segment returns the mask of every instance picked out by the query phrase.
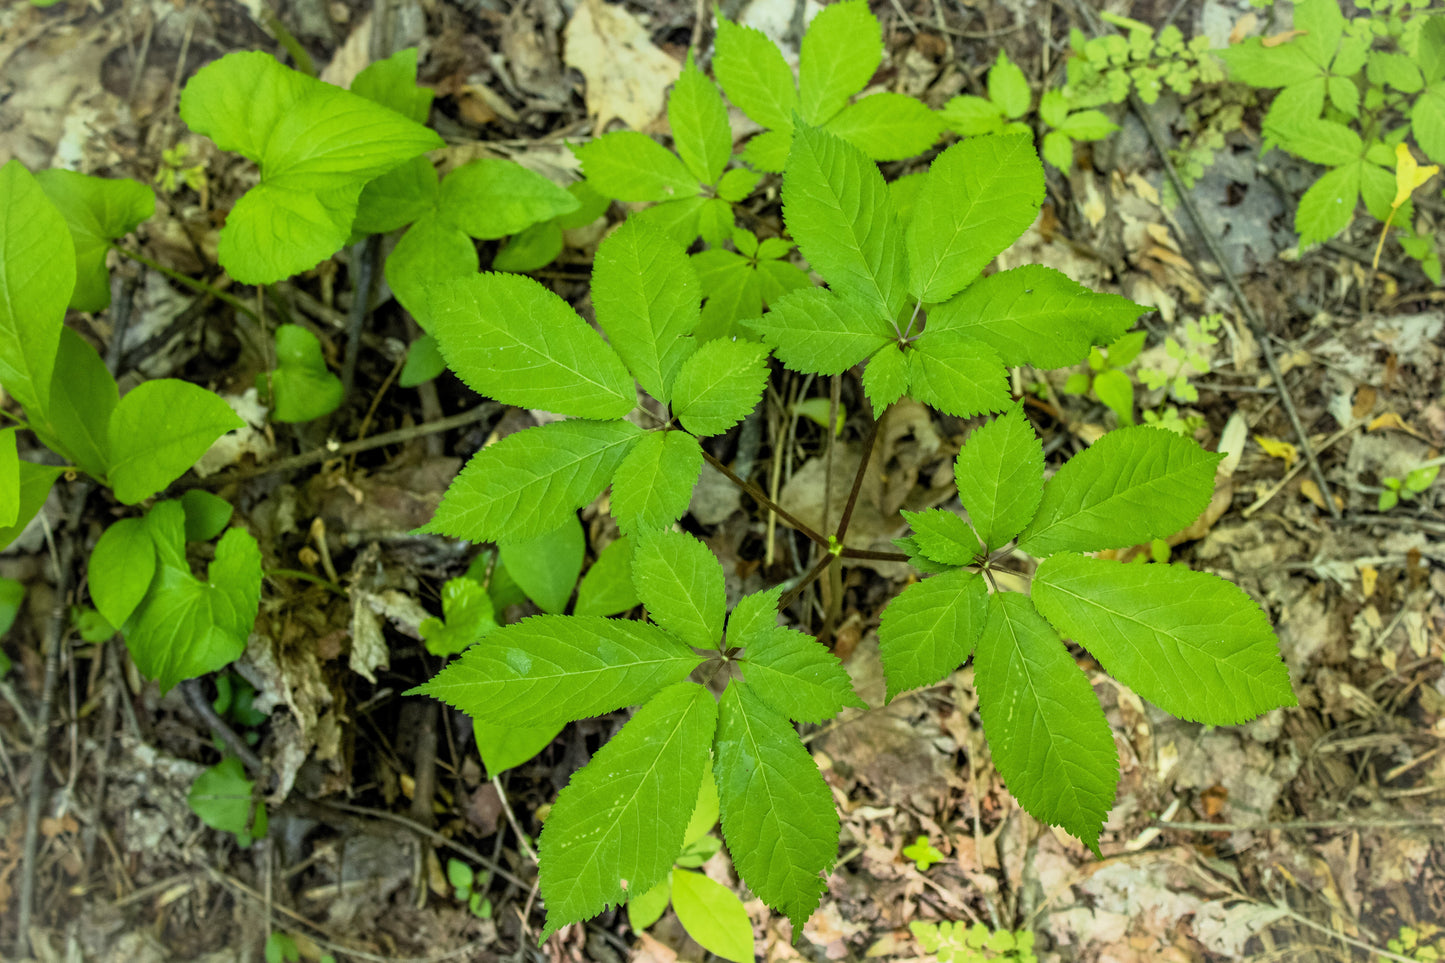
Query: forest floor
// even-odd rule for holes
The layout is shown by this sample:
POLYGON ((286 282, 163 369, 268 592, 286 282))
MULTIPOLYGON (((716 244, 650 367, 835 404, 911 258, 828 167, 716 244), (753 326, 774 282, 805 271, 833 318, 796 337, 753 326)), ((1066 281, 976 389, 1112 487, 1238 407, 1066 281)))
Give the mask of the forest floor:
MULTIPOLYGON (((1151 305, 1149 358, 1164 365, 1163 342, 1207 314, 1222 316, 1192 403, 1205 447, 1229 452, 1214 506, 1174 549, 1174 559, 1237 580, 1273 617, 1300 704, 1235 728, 1209 728, 1164 717, 1082 657, 1113 726, 1123 773, 1099 858, 1024 814, 1002 786, 981 736, 971 672, 806 734, 843 812, 841 859, 801 940, 757 900, 747 903, 766 960, 924 959, 908 923, 948 919, 1034 932, 1039 958, 1060 961, 1363 960, 1445 916, 1445 485, 1381 513, 1380 486, 1445 448, 1445 298, 1410 264, 1368 268, 1373 239, 1362 230, 1298 257, 1291 225, 1301 172, 1272 154, 1270 177, 1259 163, 1258 111, 1251 108, 1191 194, 1227 265, 1212 258, 1183 210, 1163 204, 1165 173, 1138 114, 1119 110, 1120 133, 1081 152, 1067 175, 1050 167, 1045 213, 1001 263, 1048 263, 1082 282, 1151 305), (944 857, 925 869, 901 853, 921 835, 944 857), (1253 331, 1224 277, 1227 268, 1264 325, 1253 331), (1282 386, 1267 373, 1265 347, 1278 357, 1282 386), (1308 437, 1291 430, 1286 396, 1308 437)), ((53 604, 54 554, 38 526, 0 558, 0 574, 26 584, 29 602, 3 644, 14 665, 0 694, 0 941, 13 946, 20 889, 32 886, 31 957, 43 961, 256 961, 272 931, 292 934, 304 960, 702 960, 671 914, 641 935, 616 911, 537 944, 536 871, 516 833, 537 836, 538 812, 620 720, 576 723, 533 761, 488 782, 464 717, 403 693, 439 668, 416 641, 416 612, 437 612, 440 585, 467 567, 467 546, 415 535, 464 459, 492 438, 533 423, 529 412, 486 407, 449 374, 424 392, 395 385, 411 322, 384 296, 362 341, 353 395, 329 421, 269 426, 252 393, 269 339, 251 320, 132 261, 120 260, 118 308, 70 323, 103 343, 123 302, 126 373, 182 377, 216 389, 255 417, 187 481, 228 498, 274 568, 318 572, 347 592, 284 576, 268 578, 251 648, 236 670, 255 687, 263 721, 245 728, 209 710, 212 681, 161 693, 137 675, 120 643, 64 642, 54 692, 45 693, 41 638, 53 604), (227 734, 253 748, 276 782, 268 839, 247 849, 201 823, 186 804, 189 787, 227 734), (490 919, 471 914, 444 878, 450 858, 507 870, 489 883, 490 919), (21 857, 25 805, 34 779, 45 780, 39 858, 26 870, 21 857), (40 702, 55 707, 41 772, 30 763, 40 702), (471 411, 471 421, 441 433, 438 421, 471 411)), ((357 0, 65 0, 43 11, 16 0, 0 11, 0 158, 154 182, 178 143, 203 173, 193 185, 170 185, 133 245, 176 272, 214 277, 215 229, 255 169, 188 132, 175 113, 180 86, 202 65, 234 49, 281 52, 271 15, 340 83, 364 67, 375 16, 357 0)), ((438 92, 431 120, 455 151, 493 151, 566 181, 578 171, 565 142, 591 135, 599 109, 665 134, 661 86, 598 20, 590 44, 564 41, 573 18, 598 0, 381 0, 399 46, 422 44, 421 81, 438 92), (583 96, 610 76, 613 104, 583 96)), ((888 0, 875 4, 889 54, 874 84, 941 102, 981 81, 1001 47, 1038 88, 1058 81, 1075 7, 1036 0, 888 0)), ((852 526, 883 545, 906 529, 898 510, 942 504, 967 423, 903 402, 886 416, 852 526)), ((807 520, 825 501, 827 438, 797 407, 835 385, 778 369, 760 417, 713 451, 807 520)), ((695 492, 691 525, 725 563, 731 590, 775 584, 807 567, 798 543, 709 469, 695 492)), ((833 605, 834 646, 869 705, 884 703, 876 637, 880 611, 909 575, 897 562, 846 568, 833 605)), ((343 356, 353 263, 349 251, 267 294, 266 310, 320 332, 333 363, 343 356)), ((1103 404, 1063 392, 1064 370, 1028 409, 1049 452, 1078 450, 1116 422, 1103 404)), ((627 0, 647 43, 677 62, 694 43, 707 63, 714 27, 704 2, 627 0)), ((1125 8, 1133 18, 1223 37, 1250 8, 1243 0, 1125 8)), ((854 372, 837 382, 846 425, 833 451, 835 480, 851 478, 869 422, 854 372)), ((538 276, 581 303, 600 224, 538 276)), ((796 51, 794 0, 723 5, 796 51)), ((1189 104, 1165 95, 1148 113, 1171 142, 1190 133, 1189 104)), ((74 523, 92 539, 115 508, 97 494, 74 523)), ((776 190, 750 212, 760 234, 780 229, 776 190)), ((582 513, 594 548, 616 533, 597 504, 582 513)), ((708 870, 740 890, 723 859, 708 870)), ((65 521, 57 496, 45 511, 53 526, 65 521)), ((1162 407, 1161 392, 1140 391, 1143 407, 1162 407)))

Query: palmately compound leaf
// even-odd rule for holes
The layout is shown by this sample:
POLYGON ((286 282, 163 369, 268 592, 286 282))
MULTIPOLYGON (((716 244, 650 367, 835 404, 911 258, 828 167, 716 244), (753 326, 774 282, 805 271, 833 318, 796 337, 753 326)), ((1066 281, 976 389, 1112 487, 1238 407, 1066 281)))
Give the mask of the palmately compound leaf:
POLYGON ((147 593, 156 570, 157 554, 149 530, 141 519, 119 519, 109 526, 96 543, 88 560, 88 583, 92 601, 99 612, 113 626, 123 626, 147 593))
POLYGON ((634 550, 632 578, 652 620, 692 646, 707 649, 716 648, 722 639, 725 609, 725 581, 721 565, 708 547, 691 535, 668 531, 646 533, 638 537, 634 550))
POLYGON ((927 328, 906 354, 909 364, 909 397, 960 418, 965 418, 986 412, 1003 410, 1011 403, 1006 370, 996 353, 982 342, 958 340, 927 328))
POLYGON ((326 366, 319 339, 310 331, 298 325, 286 324, 278 327, 275 334, 276 370, 267 374, 258 375, 258 386, 264 389, 268 382, 274 401, 273 418, 280 422, 305 422, 330 414, 340 405, 343 393, 342 381, 326 366))
POLYGON ((1027 265, 983 277, 954 298, 928 312, 928 331, 947 331, 985 343, 997 352, 1005 365, 1053 368, 1074 364, 1086 355, 1091 344, 1109 344, 1123 334, 1147 308, 1117 295, 1093 292, 1056 270, 1040 265, 1027 265))
POLYGON ((719 16, 712 67, 719 84, 729 100, 753 120, 783 137, 786 152, 786 133, 792 126, 794 112, 798 105, 798 96, 792 72, 777 46, 760 30, 738 25, 719 16))
POLYGON ((559 795, 540 837, 540 888, 547 916, 542 939, 563 926, 592 917, 606 908, 648 891, 666 878, 683 846, 683 839, 708 762, 708 747, 716 731, 717 704, 705 687, 692 683, 679 683, 664 689, 646 703, 567 785, 559 795))
POLYGON ((1174 565, 1130 565, 1068 553, 1045 559, 1034 576, 1031 592, 1036 607, 1058 630, 1085 647, 1112 676, 1172 715, 1212 725, 1235 725, 1277 707, 1296 705, 1287 669, 1279 655, 1277 640, 1265 614, 1241 589, 1220 577, 1174 565))
POLYGON ((769 349, 754 342, 725 340, 720 339, 705 343, 683 364, 674 387, 673 412, 684 428, 696 435, 703 437, 725 433, 756 408, 770 373, 767 361, 769 349))
POLYGON ((935 562, 948 566, 961 566, 971 564, 980 553, 979 539, 962 518, 950 511, 943 509, 935 508, 918 512, 902 511, 903 515, 913 530, 913 542, 922 555, 935 562))
POLYGON ((193 384, 175 379, 159 379, 144 382, 121 398, 110 419, 108 434, 112 462, 107 476, 116 498, 124 504, 135 504, 159 492, 196 463, 220 436, 245 425, 222 398, 193 384))
POLYGON ((730 683, 720 701, 713 771, 718 786, 724 839, 741 878, 758 897, 787 914, 798 934, 822 897, 827 875, 837 859, 839 822, 832 795, 817 766, 788 720, 770 708, 746 684, 730 683))
POLYGON ((180 101, 181 118, 195 131, 211 138, 221 149, 236 151, 261 166, 261 182, 236 202, 219 237, 218 259, 235 280, 250 284, 271 283, 311 268, 340 249, 348 239, 361 191, 367 182, 425 151, 444 146, 441 138, 429 129, 365 98, 321 82, 284 67, 262 51, 229 54, 200 70, 187 84, 180 101))
POLYGON ((746 908, 732 891, 701 873, 675 867, 672 873, 671 899, 679 920, 688 934, 709 952, 733 963, 753 963, 755 956, 753 930, 746 908))
POLYGON ((975 430, 961 448, 955 463, 955 478, 962 502, 979 536, 990 551, 1001 547, 1021 532, 1036 513, 1042 496, 1044 461, 1042 446, 1019 405, 975 430))
POLYGON ((1301 250, 1330 239, 1348 227, 1358 205, 1362 174, 1367 162, 1358 161, 1326 172, 1302 196, 1296 211, 1295 228, 1300 235, 1301 250))
POLYGON ((585 616, 541 615, 488 632, 483 643, 471 647, 428 682, 408 692, 429 695, 455 707, 483 722, 509 726, 539 726, 563 723, 599 715, 642 702, 658 690, 683 679, 704 660, 671 633, 647 623, 585 616))
POLYGON ((796 630, 776 627, 750 633, 740 661, 743 677, 748 687, 772 709, 795 721, 817 723, 830 719, 846 706, 864 709, 869 708, 854 691, 849 675, 838 658, 814 638, 796 630))
POLYGON ((845 107, 823 126, 824 130, 850 143, 874 161, 899 160, 914 156, 928 149, 945 129, 941 118, 926 105, 914 97, 892 92, 881 92, 863 98, 845 107))
POLYGON ((656 431, 646 434, 621 463, 614 478, 611 500, 611 512, 623 534, 669 527, 687 512, 703 464, 703 453, 697 439, 683 431, 656 431))
POLYGON ((1070 459, 1045 485, 1039 509, 1018 541, 1019 550, 1041 557, 1062 551, 1090 552, 1129 546, 1170 535, 1190 525, 1205 510, 1212 495, 1215 469, 1222 455, 1206 452, 1194 441, 1164 429, 1140 426, 1116 429, 1099 439, 1093 446, 1070 459))
POLYGON ((647 135, 636 131, 615 131, 573 148, 589 184, 604 197, 629 202, 666 201, 697 195, 699 183, 679 158, 647 135))
POLYGON ((780 599, 784 588, 781 584, 770 589, 743 596, 736 604, 727 619, 727 642, 730 647, 746 646, 753 638, 769 632, 778 625, 780 599))
POLYGON ((850 98, 863 90, 881 63, 883 47, 879 23, 870 11, 866 0, 846 0, 823 8, 808 25, 800 48, 799 85, 800 112, 805 123, 816 125, 824 123, 844 108, 850 98))
POLYGON ((140 672, 159 683, 163 692, 183 681, 222 668, 243 654, 258 610, 262 572, 260 551, 255 539, 243 529, 233 528, 220 539, 204 582, 192 576, 184 552, 184 511, 178 500, 157 504, 145 520, 157 553, 158 571, 149 591, 122 628, 127 647, 140 672))
POLYGON ((69 307, 83 311, 100 311, 109 306, 111 299, 109 280, 105 260, 112 241, 130 232, 155 213, 155 196, 150 188, 134 180, 93 177, 62 169, 49 169, 36 174, 36 179, 65 218, 74 243, 76 263, 76 280, 69 307))
POLYGON ((631 538, 624 537, 614 540, 601 551, 582 579, 573 611, 576 615, 612 616, 628 611, 640 603, 632 577, 631 569, 633 548, 631 538))
POLYGON ((420 530, 480 542, 531 538, 564 525, 569 515, 593 500, 609 483, 623 459, 644 433, 626 421, 590 421, 577 419, 554 422, 512 434, 476 454, 453 481, 431 521, 420 530))
POLYGON ((941 681, 965 662, 974 648, 985 623, 988 594, 981 575, 959 569, 932 576, 905 588, 884 610, 878 631, 880 652, 887 682, 887 697, 890 701, 902 692, 941 681))
POLYGON ((944 302, 973 282, 988 263, 1018 238, 1036 218, 1045 194, 1043 169, 1028 133, 968 138, 946 149, 932 162, 906 235, 910 293, 927 304, 944 302))
POLYGON ((727 116, 727 109, 717 88, 696 66, 690 51, 686 63, 668 99, 667 111, 675 148, 678 155, 698 182, 711 185, 719 182, 732 152, 732 135, 727 116))
POLYGON ((672 386, 682 364, 697 346, 689 337, 699 323, 701 294, 697 274, 681 243, 655 229, 630 219, 598 245, 592 276, 592 299, 599 326, 640 385, 651 396, 665 404, 671 400, 672 386))
POLYGON ((858 148, 825 131, 804 126, 795 133, 784 174, 782 193, 785 224, 807 261, 835 290, 854 296, 869 306, 875 317, 891 321, 898 315, 907 296, 905 252, 886 184, 876 166, 858 148))
POLYGON ((1028 598, 1014 593, 996 593, 989 598, 987 619, 975 653, 975 682, 983 726, 994 761, 1010 792, 1029 813, 1042 822, 1063 827, 1099 854, 1098 838, 1114 797, 1119 770, 1113 737, 1093 689, 1052 627, 1039 615, 1028 598))
POLYGON ((439 285, 432 293, 430 327, 449 366, 472 389, 506 404, 586 418, 613 419, 626 415, 636 404, 635 384, 617 354, 568 304, 538 281, 519 275, 485 273, 439 285))
POLYGON ((51 392, 51 383, 66 307, 77 279, 74 246, 64 218, 35 179, 17 160, 11 160, 0 169, 0 281, 6 296, 0 299, 0 385, 35 417, 42 417, 51 392))
POLYGON ((745 326, 764 337, 782 363, 791 370, 826 375, 840 374, 897 338, 892 323, 864 299, 819 288, 807 287, 784 294, 762 318, 746 321, 745 326))

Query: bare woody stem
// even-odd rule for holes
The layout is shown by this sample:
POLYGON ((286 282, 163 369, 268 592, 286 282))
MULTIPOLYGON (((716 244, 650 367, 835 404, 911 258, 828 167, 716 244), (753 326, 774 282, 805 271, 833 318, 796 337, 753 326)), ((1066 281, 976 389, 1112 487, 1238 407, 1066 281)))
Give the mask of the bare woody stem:
POLYGON ((792 527, 816 543, 827 548, 829 540, 775 502, 757 486, 739 476, 704 448, 703 454, 706 461, 762 506, 776 514, 792 527))
POLYGON ((841 546, 844 541, 861 488, 881 424, 881 419, 874 421, 866 440, 857 471, 835 535, 836 543, 841 546))
POLYGON ((825 552, 819 560, 779 602, 779 612, 783 611, 795 601, 807 587, 819 578, 835 560, 837 556, 830 552, 825 552))
POLYGON ((118 253, 135 261, 165 276, 198 292, 209 295, 229 305, 236 310, 259 322, 260 318, 253 309, 237 298, 211 285, 170 269, 141 253, 112 242, 110 247, 118 253))

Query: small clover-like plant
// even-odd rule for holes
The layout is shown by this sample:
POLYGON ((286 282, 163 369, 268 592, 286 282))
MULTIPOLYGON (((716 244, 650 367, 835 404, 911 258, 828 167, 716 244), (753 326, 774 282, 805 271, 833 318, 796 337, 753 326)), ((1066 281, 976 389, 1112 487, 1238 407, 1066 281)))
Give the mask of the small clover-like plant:
POLYGON ((1404 478, 1386 477, 1380 479, 1385 489, 1379 493, 1378 510, 1382 512, 1390 510, 1402 499, 1409 501, 1429 488, 1437 479, 1445 459, 1435 459, 1416 468, 1407 473, 1404 478))
POLYGON ((275 353, 277 369, 257 375, 257 386, 263 399, 272 402, 274 419, 279 422, 304 422, 323 417, 334 411, 342 401, 343 387, 341 380, 329 370, 324 358, 320 340, 310 331, 298 325, 287 324, 277 327, 275 334, 275 353))
POLYGON ((1126 368, 1136 359, 1143 348, 1148 333, 1136 331, 1121 336, 1103 350, 1096 346, 1090 348, 1087 361, 1089 372, 1074 372, 1067 380, 1062 389, 1066 394, 1082 395, 1092 391, 1097 399, 1114 412, 1120 425, 1129 426, 1135 424, 1134 407, 1134 385, 1126 368))
POLYGON ((737 322, 761 315, 765 306, 770 306, 788 292, 812 286, 806 273, 786 259, 795 246, 790 241, 776 237, 759 240, 751 231, 737 227, 732 233, 733 250, 717 247, 692 255, 704 298, 701 321, 696 335, 701 341, 738 334, 737 322))
POLYGON ((1108 12, 1101 12, 1102 19, 1125 32, 1088 38, 1077 28, 1070 31, 1070 48, 1074 55, 1066 63, 1066 82, 1061 91, 1070 110, 1086 109, 1124 101, 1132 91, 1146 104, 1154 104, 1166 87, 1179 95, 1188 95, 1197 84, 1212 84, 1224 79, 1224 74, 1207 35, 1186 41, 1178 27, 1170 24, 1157 31, 1141 21, 1108 12))
POLYGON ((1007 961, 1011 963, 1036 963, 1037 958, 1033 952, 1035 937, 1033 932, 1026 930, 1012 931, 1004 929, 990 931, 984 924, 977 922, 967 926, 962 922, 945 921, 937 924, 917 921, 909 923, 911 933, 924 951, 935 955, 940 963, 985 963, 989 961, 1007 961))
POLYGON ((920 872, 925 872, 933 865, 944 860, 946 855, 933 847, 927 836, 919 835, 914 842, 904 847, 901 854, 906 858, 913 861, 920 872))
POLYGON ((489 919, 492 914, 492 904, 490 898, 486 897, 484 889, 491 875, 485 872, 479 877, 470 865, 459 859, 452 858, 447 861, 446 872, 448 882, 452 885, 455 898, 466 905, 471 913, 479 919, 489 919))
POLYGON ((809 24, 802 41, 797 81, 778 47, 762 32, 719 17, 712 70, 729 101, 765 130, 748 141, 741 157, 760 171, 780 172, 789 156, 796 116, 804 125, 821 127, 858 148, 873 160, 899 160, 920 154, 936 142, 943 129, 943 121, 918 99, 887 91, 852 100, 866 88, 882 61, 883 47, 880 24, 864 0, 847 0, 824 7, 809 24))

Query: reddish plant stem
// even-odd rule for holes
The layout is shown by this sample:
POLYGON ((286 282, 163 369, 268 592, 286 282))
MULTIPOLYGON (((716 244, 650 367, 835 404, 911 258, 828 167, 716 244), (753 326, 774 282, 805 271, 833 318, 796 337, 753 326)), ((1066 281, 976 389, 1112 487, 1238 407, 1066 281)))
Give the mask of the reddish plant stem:
POLYGON ((786 610, 801 594, 805 589, 822 575, 837 557, 830 552, 826 552, 819 560, 804 576, 797 585, 780 600, 779 607, 780 612, 786 610))
POLYGON ((719 460, 704 449, 703 454, 706 461, 765 508, 773 512, 791 526, 814 542, 825 547, 829 546, 829 540, 802 521, 787 511, 767 496, 761 489, 739 476, 719 460))

